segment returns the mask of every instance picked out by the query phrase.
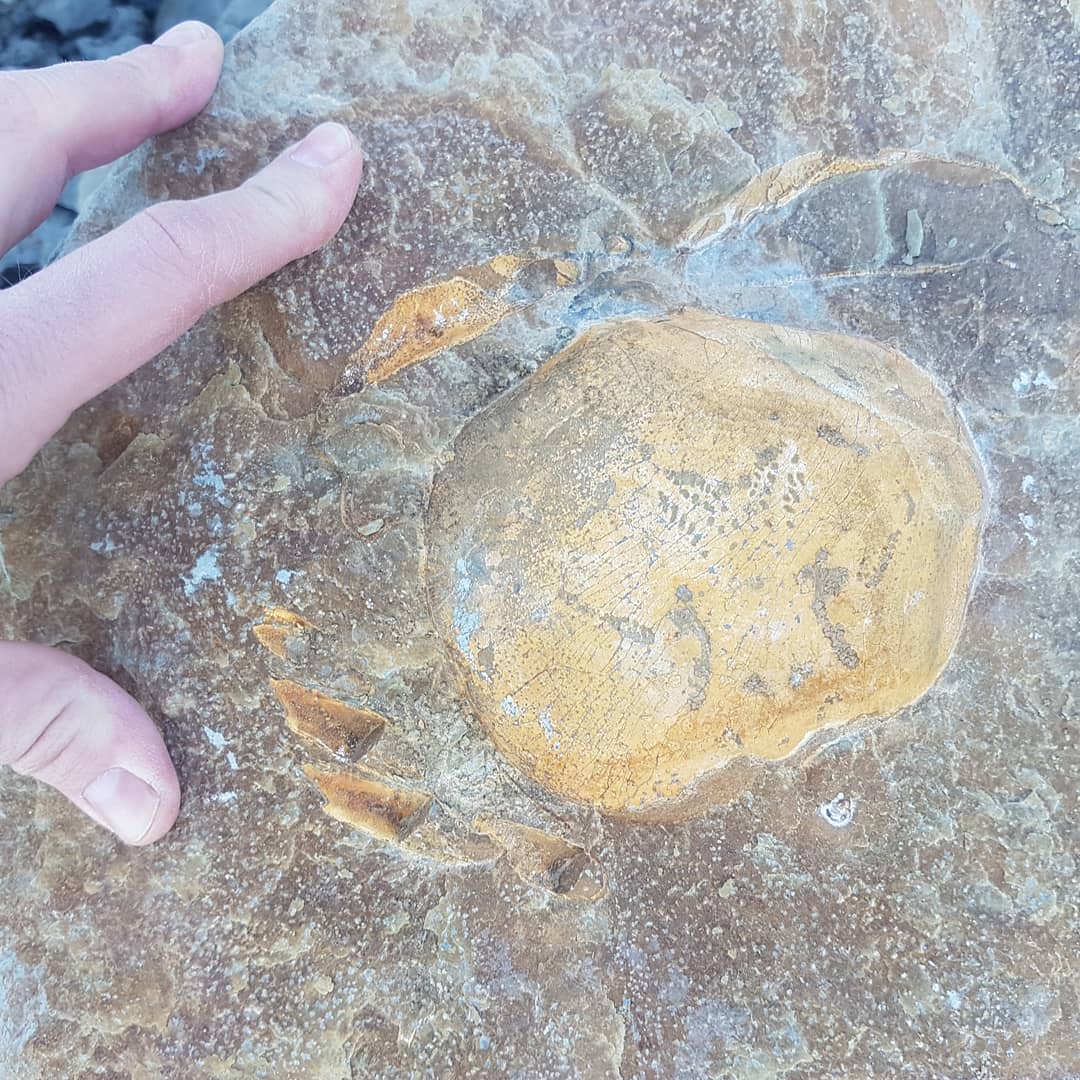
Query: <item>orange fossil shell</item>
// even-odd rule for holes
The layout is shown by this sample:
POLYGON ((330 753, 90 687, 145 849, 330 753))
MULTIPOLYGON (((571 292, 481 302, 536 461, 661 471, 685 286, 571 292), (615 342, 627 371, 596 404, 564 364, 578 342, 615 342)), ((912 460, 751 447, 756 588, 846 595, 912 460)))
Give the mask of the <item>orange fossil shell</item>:
POLYGON ((572 260, 556 258, 533 258, 514 255, 498 255, 482 265, 465 268, 452 277, 403 293, 376 322, 366 342, 347 360, 341 381, 344 387, 383 382, 408 367, 431 358, 446 349, 461 345, 485 333, 533 295, 574 284, 578 278, 578 267, 572 260), (517 283, 523 292, 516 302, 507 298, 507 293, 517 283), (518 282, 523 271, 532 271, 529 282, 518 282))
POLYGON ((610 322, 587 333, 464 428, 451 461, 435 479, 429 518, 428 582, 435 621, 460 661, 479 720, 514 765, 550 789, 609 811, 631 810, 683 794, 704 774, 738 755, 783 758, 815 730, 899 708, 923 694, 941 670, 956 640, 976 559, 984 485, 966 430, 930 378, 901 354, 861 339, 803 332, 692 312, 664 320, 610 322))
POLYGON ((316 629, 310 621, 295 613, 279 607, 274 607, 267 611, 263 621, 253 627, 253 633, 256 639, 261 645, 280 659, 288 659, 290 646, 298 645, 309 632, 316 629))
POLYGON ((269 684, 284 708, 288 725, 296 733, 312 740, 334 753, 356 760, 363 756, 382 735, 385 724, 384 718, 372 710, 355 707, 286 679, 272 678, 269 684))

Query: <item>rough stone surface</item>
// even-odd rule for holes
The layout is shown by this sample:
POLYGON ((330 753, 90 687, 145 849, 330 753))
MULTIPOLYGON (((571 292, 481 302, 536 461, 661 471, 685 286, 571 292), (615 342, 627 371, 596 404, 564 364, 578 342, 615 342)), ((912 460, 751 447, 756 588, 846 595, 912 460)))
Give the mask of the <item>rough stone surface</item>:
POLYGON ((175 348, 82 411, 0 497, 0 632, 63 645, 120 679, 160 721, 185 787, 178 828, 151 850, 124 850, 49 792, 5 776, 0 791, 6 901, 0 916, 0 1071, 17 1076, 937 1076, 1068 1077, 1078 1071, 1077 900, 1078 425, 1078 36, 1075 7, 1053 2, 774 4, 387 3, 285 0, 234 41, 223 85, 206 115, 127 161, 98 192, 79 234, 87 240, 156 198, 197 196, 235 183, 318 118, 349 122, 366 145, 370 165, 355 210, 334 243, 206 319, 175 348), (708 809, 686 820, 642 822, 554 794, 509 764, 483 730, 431 611, 425 586, 430 485, 470 420, 590 327, 621 317, 658 320, 687 308, 809 331, 865 337, 920 364, 966 421, 987 479, 987 513, 966 618, 945 671, 914 704, 816 736, 782 761, 738 760, 717 772, 708 809), (441 348, 437 298, 478 297, 483 316, 441 348), (369 338, 397 326, 409 363, 369 338), (290 723, 270 681, 292 683, 290 723))

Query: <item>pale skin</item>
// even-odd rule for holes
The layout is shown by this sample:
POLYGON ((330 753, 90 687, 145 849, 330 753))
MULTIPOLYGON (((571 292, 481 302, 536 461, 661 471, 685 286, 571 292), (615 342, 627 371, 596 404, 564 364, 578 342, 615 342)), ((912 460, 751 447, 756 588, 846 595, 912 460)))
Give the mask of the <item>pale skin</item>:
MULTIPOLYGON (((354 199, 362 171, 361 149, 345 127, 330 123, 319 126, 236 189, 193 201, 159 203, 0 295, 0 485, 17 475, 77 407, 146 362, 194 324, 207 310, 240 294, 269 273, 323 245, 340 228, 354 199)), ((207 104, 220 74, 224 47, 216 34, 201 23, 184 23, 154 43, 107 61, 69 64, 34 72, 0 72, 0 249, 7 250, 44 220, 69 177, 115 159, 153 135, 186 123, 207 104)), ((181 805, 178 778, 158 729, 138 702, 105 677, 74 657, 38 644, 0 641, 0 763, 58 789, 74 805, 129 844, 150 844, 171 829, 181 805)))

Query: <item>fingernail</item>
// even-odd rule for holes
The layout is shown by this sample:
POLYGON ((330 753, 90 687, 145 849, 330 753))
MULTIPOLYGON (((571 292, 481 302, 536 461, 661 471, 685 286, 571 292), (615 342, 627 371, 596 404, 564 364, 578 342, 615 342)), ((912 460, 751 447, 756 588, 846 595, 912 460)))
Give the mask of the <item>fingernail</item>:
POLYGON ((146 783, 125 769, 117 767, 106 771, 88 785, 83 792, 84 799, 122 840, 129 843, 136 843, 144 837, 153 823, 160 801, 158 793, 146 783))
POLYGON ((196 21, 185 21, 171 28, 155 40, 154 45, 173 47, 183 47, 197 42, 206 40, 209 34, 209 28, 203 23, 196 21))
POLYGON ((299 143, 295 146, 290 155, 293 160, 306 166, 317 168, 327 166, 338 160, 351 150, 353 145, 352 136, 344 126, 338 123, 331 122, 322 124, 311 132, 299 143))

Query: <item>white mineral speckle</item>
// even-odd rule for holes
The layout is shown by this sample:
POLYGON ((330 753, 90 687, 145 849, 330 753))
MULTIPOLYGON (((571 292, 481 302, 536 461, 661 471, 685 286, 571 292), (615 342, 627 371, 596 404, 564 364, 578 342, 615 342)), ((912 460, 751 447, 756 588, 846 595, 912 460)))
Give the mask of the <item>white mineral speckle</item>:
POLYGON ((221 750, 226 746, 227 741, 223 734, 214 730, 208 726, 203 725, 203 731, 207 739, 216 749, 221 750))
POLYGON ((198 472, 194 475, 193 480, 196 485, 209 490, 218 495, 222 495, 225 490, 225 480, 209 463, 204 463, 198 472))
POLYGON ((546 738, 549 742, 553 740, 554 734, 550 709, 545 709, 539 714, 538 721, 543 732, 546 738))
POLYGON ((182 175, 202 175, 209 164, 214 161, 223 160, 228 157, 228 152, 224 149, 200 147, 192 160, 183 159, 176 163, 175 167, 177 172, 182 175))
POLYGON ((199 556, 188 575, 183 578, 185 595, 192 597, 199 586, 207 582, 221 580, 221 572, 218 562, 220 550, 216 545, 209 548, 199 556))
POLYGON ((1028 369, 1021 369, 1012 382, 1012 387, 1017 396, 1023 396, 1037 389, 1057 390, 1057 382, 1041 369, 1035 372, 1028 369))

